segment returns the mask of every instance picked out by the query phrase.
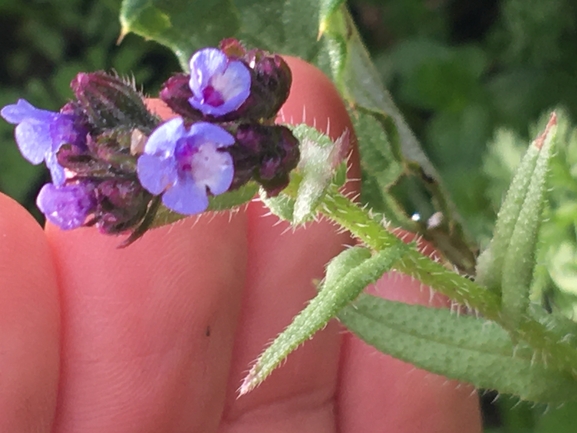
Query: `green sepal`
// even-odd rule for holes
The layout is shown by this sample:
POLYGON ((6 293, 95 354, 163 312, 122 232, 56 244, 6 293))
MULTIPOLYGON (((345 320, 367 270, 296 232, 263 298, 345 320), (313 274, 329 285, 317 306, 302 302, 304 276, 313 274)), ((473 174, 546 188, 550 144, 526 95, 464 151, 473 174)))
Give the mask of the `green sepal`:
MULTIPOLYGON (((258 191, 258 185, 254 182, 249 182, 238 189, 215 196, 209 196, 209 205, 206 212, 215 212, 232 210, 241 206, 249 202, 254 198, 258 191)), ((155 228, 170 224, 184 218, 189 217, 189 215, 183 215, 175 212, 162 205, 156 211, 155 216, 149 228, 155 228)))
POLYGON ((344 162, 348 149, 348 133, 345 133, 334 142, 326 135, 311 127, 304 124, 300 124, 292 128, 293 133, 300 142, 301 159, 296 170, 302 177, 297 191, 293 215, 293 224, 298 225, 313 218, 316 210, 327 190, 334 182, 337 172, 341 172, 339 179, 343 178, 342 174, 344 162))
POLYGON ((260 199, 273 215, 274 215, 281 219, 292 223, 294 213, 295 199, 286 193, 289 188, 293 187, 299 183, 301 179, 295 179, 296 175, 293 173, 291 176, 291 182, 287 188, 280 194, 274 197, 268 197, 266 192, 262 187, 259 191, 260 199))
POLYGON ((346 155, 348 148, 348 134, 346 133, 334 141, 316 129, 305 124, 290 127, 293 133, 300 143, 301 158, 297 167, 291 174, 290 184, 276 197, 267 197, 266 191, 261 189, 260 195, 262 200, 272 213, 296 226, 315 219, 316 210, 329 188, 342 186, 346 180, 346 155))
POLYGON ((525 343, 514 343, 508 333, 496 323, 481 318, 459 315, 447 309, 437 309, 391 301, 368 295, 361 295, 350 305, 341 311, 338 316, 345 326, 366 342, 383 352, 427 370, 447 377, 471 383, 477 388, 496 389, 503 393, 514 394, 525 400, 548 403, 559 403, 577 398, 577 379, 567 372, 560 372, 549 365, 525 343))
POLYGON ((321 329, 344 307, 356 298, 367 285, 376 281, 399 259, 405 250, 406 245, 402 244, 371 255, 370 251, 361 247, 355 247, 344 251, 331 261, 327 268, 327 276, 316 297, 294 318, 292 322, 259 357, 241 385, 240 394, 246 394, 256 387, 293 351, 301 344, 312 337, 317 331, 321 329))

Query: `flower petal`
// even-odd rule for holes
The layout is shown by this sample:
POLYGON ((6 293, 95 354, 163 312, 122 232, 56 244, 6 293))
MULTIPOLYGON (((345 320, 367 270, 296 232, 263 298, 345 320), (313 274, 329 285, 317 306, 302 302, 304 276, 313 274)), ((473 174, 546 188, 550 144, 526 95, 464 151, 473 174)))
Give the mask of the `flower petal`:
POLYGON ((64 168, 59 164, 56 153, 48 151, 45 156, 47 168, 50 170, 52 181, 56 186, 61 186, 64 184, 66 177, 64 168))
POLYGON ((239 60, 229 60, 225 53, 217 49, 211 48, 202 50, 194 54, 190 62, 191 76, 189 85, 194 95, 188 100, 191 106, 199 110, 204 114, 219 116, 230 113, 240 107, 250 94, 251 82, 251 75, 247 66, 239 60))
POLYGON ((194 124, 193 124, 187 134, 187 136, 198 136, 198 143, 213 142, 217 148, 227 147, 235 143, 235 137, 222 128, 207 122, 199 122, 194 124))
POLYGON ((29 161, 33 164, 38 164, 43 161, 47 153, 52 151, 52 141, 50 135, 50 124, 33 118, 27 118, 17 125, 15 129, 15 138, 21 154, 29 161))
POLYGON ((13 124, 17 124, 31 118, 47 122, 51 120, 53 116, 57 114, 57 113, 36 108, 27 101, 23 99, 19 99, 16 104, 7 105, 0 111, 0 115, 8 122, 13 124))
POLYGON ((178 117, 164 123, 154 130, 148 139, 145 145, 144 152, 150 155, 155 155, 166 158, 173 155, 177 138, 186 135, 186 129, 184 127, 182 118, 178 117))
POLYGON ((178 183, 163 194, 162 199, 164 205, 175 212, 187 215, 192 215, 202 212, 207 209, 209 203, 205 186, 196 184, 195 182, 187 181, 178 183))
POLYGON ((228 65, 226 71, 222 74, 215 75, 211 83, 214 88, 221 94, 225 102, 220 106, 213 108, 223 111, 227 113, 236 109, 247 99, 250 93, 251 76, 247 67, 241 61, 231 61, 228 65))
POLYGON ((204 88, 209 85, 210 81, 215 74, 222 74, 225 70, 227 68, 228 60, 227 56, 220 50, 215 48, 206 48, 198 51, 192 56, 189 63, 191 74, 189 85, 193 93, 200 96, 204 88))
POLYGON ((218 151, 214 143, 208 142, 199 146, 198 152, 193 156, 191 174, 192 178, 196 184, 207 186, 213 194, 217 195, 227 191, 232 182, 234 171, 232 157, 228 152, 224 152, 218 151))
POLYGON ((50 135, 52 142, 52 151, 57 152, 62 144, 69 144, 82 147, 85 145, 86 133, 75 125, 74 118, 71 116, 63 114, 56 114, 49 125, 50 131, 50 135))
POLYGON ((177 180, 177 173, 174 160, 171 158, 163 158, 152 155, 144 154, 139 157, 137 164, 137 173, 139 180, 143 187, 151 193, 157 195, 174 185, 177 180))
POLYGON ((95 203, 94 198, 84 186, 80 185, 73 185, 58 187, 50 183, 43 186, 37 198, 37 205, 49 221, 65 230, 73 229, 79 227, 85 222, 86 218, 94 209, 95 203))

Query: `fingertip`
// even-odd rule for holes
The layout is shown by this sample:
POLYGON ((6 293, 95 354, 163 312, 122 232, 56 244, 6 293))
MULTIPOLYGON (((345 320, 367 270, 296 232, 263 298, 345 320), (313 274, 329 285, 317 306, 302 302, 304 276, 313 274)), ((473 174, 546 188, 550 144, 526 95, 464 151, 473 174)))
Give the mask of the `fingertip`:
POLYGON ((122 431, 129 426, 131 431, 171 431, 179 424, 178 431, 213 431, 221 410, 244 278, 245 247, 244 214, 233 215, 205 215, 198 221, 194 218, 186 218, 171 225, 152 230, 127 248, 117 249, 123 237, 105 236, 92 227, 63 232, 54 226, 47 227, 47 236, 52 246, 61 283, 63 317, 62 368, 56 429, 64 431, 122 431))
POLYGON ((59 367, 59 312, 57 283, 49 248, 41 228, 28 212, 12 199, 0 194, 0 384, 0 431, 48 431, 52 422, 56 401, 59 367))

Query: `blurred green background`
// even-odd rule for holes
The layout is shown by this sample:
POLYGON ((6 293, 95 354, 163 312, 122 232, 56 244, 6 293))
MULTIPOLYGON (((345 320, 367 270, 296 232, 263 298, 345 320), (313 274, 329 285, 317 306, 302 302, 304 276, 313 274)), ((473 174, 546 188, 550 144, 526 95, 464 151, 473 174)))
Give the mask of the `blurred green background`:
MULTIPOLYGON (((552 190, 539 253, 540 265, 533 288, 533 299, 574 318, 577 295, 577 134, 572 125, 577 116, 577 3, 573 0, 350 0, 349 6, 387 87, 442 175, 472 235, 481 246, 488 241, 500 202, 516 165, 547 110, 560 109, 562 142, 553 165, 551 178, 552 190)), ((130 34, 118 45, 120 0, 66 0, 44 1, 0 0, 0 106, 12 103, 21 97, 42 108, 57 110, 72 96, 67 84, 78 71, 114 70, 123 75, 132 75, 148 94, 154 94, 171 72, 178 70, 178 64, 172 53, 156 44, 130 34)), ((501 397, 485 393, 486 432, 574 432, 577 424, 577 405, 568 405, 562 408, 533 407, 501 397)), ((13 140, 13 126, 0 121, 0 190, 18 200, 39 218, 34 202, 38 190, 49 178, 44 168, 27 164, 19 154, 13 140)))

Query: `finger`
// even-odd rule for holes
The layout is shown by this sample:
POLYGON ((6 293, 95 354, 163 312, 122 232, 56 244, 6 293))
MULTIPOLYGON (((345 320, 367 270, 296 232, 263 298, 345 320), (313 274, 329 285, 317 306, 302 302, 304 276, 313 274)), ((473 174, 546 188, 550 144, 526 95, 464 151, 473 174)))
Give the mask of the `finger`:
POLYGON ((203 216, 198 223, 192 218, 148 232, 144 237, 126 249, 116 249, 122 238, 101 235, 91 228, 65 232, 50 226, 46 229, 53 250, 62 290, 63 361, 55 432, 139 432, 210 432, 215 430, 220 418, 244 279, 246 252, 246 218, 241 212, 234 215, 203 216))
POLYGON ((0 432, 50 432, 56 400, 59 366, 59 316, 57 284, 48 246, 40 227, 24 209, 11 199, 0 194, 0 432))
MULTIPOLYGON (((247 368, 269 342, 289 324, 291 320, 315 294, 313 281, 322 279, 326 263, 351 240, 347 234, 337 234, 334 226, 325 221, 291 231, 286 223, 280 224, 275 216, 266 216, 267 212, 260 203, 252 203, 249 208, 247 288, 243 301, 242 316, 237 335, 223 425, 220 432, 313 432, 318 433, 335 431, 333 401, 337 376, 340 341, 338 325, 333 322, 289 356, 285 364, 274 372, 259 388, 238 399, 237 391, 247 368)), ((352 127, 345 108, 334 86, 319 70, 299 59, 287 58, 294 77, 290 96, 281 112, 281 120, 312 125, 336 139, 346 130, 352 133, 352 127)), ((355 165, 355 177, 358 169, 355 165)))
MULTIPOLYGON (((343 342, 341 372, 339 386, 339 423, 343 433, 370 432, 381 433, 384 424, 391 431, 407 433, 426 431, 432 433, 477 433, 482 431, 478 397, 473 387, 425 371, 381 353, 366 344, 351 334, 345 334, 343 342)), ((369 290, 372 294, 396 301, 442 308, 447 305, 447 299, 437 295, 432 296, 431 290, 408 276, 392 272, 385 275, 369 290)))

